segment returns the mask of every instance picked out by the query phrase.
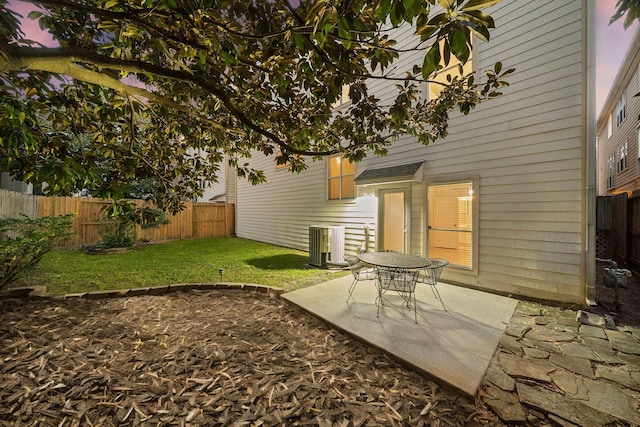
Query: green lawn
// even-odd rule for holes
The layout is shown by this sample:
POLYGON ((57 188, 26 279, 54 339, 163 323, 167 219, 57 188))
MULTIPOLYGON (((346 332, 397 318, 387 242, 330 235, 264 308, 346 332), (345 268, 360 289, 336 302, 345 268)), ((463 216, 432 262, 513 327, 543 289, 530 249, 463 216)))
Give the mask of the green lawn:
POLYGON ((182 283, 220 282, 219 269, 224 268, 222 281, 260 284, 280 287, 291 290, 332 279, 349 272, 332 272, 308 266, 308 254, 304 252, 239 238, 215 238, 211 239, 185 240, 136 247, 132 252, 110 254, 90 255, 78 250, 58 250, 48 253, 34 269, 25 273, 12 287, 25 286, 45 286, 49 293, 57 294, 153 286, 182 283))

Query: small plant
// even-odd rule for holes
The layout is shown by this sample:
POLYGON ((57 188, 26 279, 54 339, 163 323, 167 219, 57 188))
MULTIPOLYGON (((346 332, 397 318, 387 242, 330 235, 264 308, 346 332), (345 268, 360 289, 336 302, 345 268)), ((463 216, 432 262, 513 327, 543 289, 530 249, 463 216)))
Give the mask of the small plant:
POLYGON ((143 229, 159 227, 169 222, 165 213, 161 210, 147 206, 137 206, 133 201, 121 199, 112 203, 103 209, 104 221, 100 230, 100 234, 102 238, 102 242, 99 246, 103 248, 114 248, 131 247, 134 242, 134 228, 136 224, 140 225, 143 229))
POLYGON ((0 219, 0 290, 14 281, 24 272, 33 267, 42 259, 43 255, 59 244, 73 236, 72 225, 72 215, 67 215, 56 217, 46 217, 32 219, 24 215, 19 218, 8 218, 0 219))

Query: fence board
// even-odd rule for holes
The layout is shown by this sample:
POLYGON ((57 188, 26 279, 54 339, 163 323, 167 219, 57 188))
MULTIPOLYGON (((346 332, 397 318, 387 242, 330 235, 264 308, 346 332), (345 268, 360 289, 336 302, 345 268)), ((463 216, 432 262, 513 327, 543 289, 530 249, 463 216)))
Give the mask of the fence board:
POLYGON ((626 265, 628 245, 628 224, 627 220, 628 216, 627 205, 628 197, 627 193, 623 193, 613 196, 612 195, 613 207, 613 224, 611 248, 613 258, 621 265, 626 265))
POLYGON ((602 231, 612 231, 613 213, 613 207, 612 198, 607 196, 601 196, 596 198, 596 212, 597 230, 602 231))
POLYGON ((628 267, 632 270, 637 272, 640 271, 640 197, 633 197, 628 200, 629 226, 629 234, 628 261, 628 267))
POLYGON ((37 218, 37 196, 20 193, 4 189, 0 189, 0 218, 16 218, 21 215, 25 215, 33 219, 37 218))
MULTIPOLYGON (((168 218, 170 222, 157 228, 146 229, 136 226, 134 232, 135 241, 158 242, 181 239, 219 237, 233 235, 235 231, 235 209, 233 205, 206 203, 186 202, 185 207, 181 212, 168 218), (229 215, 230 211, 234 215, 229 215)), ((92 198, 50 197, 41 196, 37 197, 37 207, 38 216, 57 216, 71 213, 75 213, 74 226, 77 232, 73 239, 65 243, 64 247, 76 247, 93 245, 100 242, 101 211, 104 206, 108 205, 108 201, 92 198)), ((143 204, 142 200, 136 203, 143 204)))

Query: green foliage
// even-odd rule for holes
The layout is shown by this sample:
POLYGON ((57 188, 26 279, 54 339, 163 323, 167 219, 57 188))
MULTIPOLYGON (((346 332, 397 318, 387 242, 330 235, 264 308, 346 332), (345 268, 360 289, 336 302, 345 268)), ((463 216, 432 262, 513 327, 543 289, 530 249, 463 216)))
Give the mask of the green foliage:
POLYGON ((41 260, 43 256, 57 245, 70 238, 74 233, 70 231, 72 226, 71 219, 74 215, 67 215, 58 217, 44 217, 36 219, 31 219, 26 216, 19 218, 12 218, 0 219, 0 289, 17 280, 19 276, 27 270, 32 268, 41 260))
POLYGON ((610 23, 612 23, 623 17, 625 17, 623 24, 625 29, 631 26, 635 20, 640 20, 640 0, 618 0, 616 4, 616 12, 612 18, 610 19, 610 23))
POLYGON ((143 229, 152 228, 156 228, 169 223, 166 213, 159 209, 145 205, 139 206, 131 200, 120 199, 106 206, 103 210, 104 217, 100 229, 100 234, 102 238, 102 242, 100 246, 104 248, 122 248, 131 247, 134 243, 134 228, 136 224, 141 226, 143 229))
POLYGON ((494 86, 505 87, 504 72, 489 76, 453 75, 449 90, 443 90, 439 100, 426 101, 419 96, 419 87, 450 63, 465 63, 470 57, 472 37, 488 42, 494 23, 486 11, 497 0, 231 0, 219 2, 173 1, 35 0, 38 9, 29 15, 60 44, 48 49, 26 39, 5 1, 0 0, 0 33, 9 36, 0 40, 0 168, 11 170, 15 177, 34 183, 47 182, 49 194, 71 194, 81 189, 101 198, 127 198, 127 183, 145 180, 153 183, 150 200, 162 209, 180 210, 182 201, 202 195, 204 182, 214 182, 225 155, 238 174, 253 183, 265 181, 264 171, 253 169, 248 160, 256 154, 273 155, 293 172, 305 170, 308 161, 338 153, 356 161, 371 153, 384 156, 395 140, 408 133, 428 144, 446 135, 450 111, 470 112, 477 104, 497 94, 494 86), (393 99, 380 100, 369 90, 381 80, 398 89, 393 99), (400 45, 392 38, 395 27, 412 26, 415 33, 400 45), (350 102, 338 109, 333 107, 345 84, 350 86, 350 102), (413 56, 417 62, 402 69, 395 64, 401 54, 413 56))

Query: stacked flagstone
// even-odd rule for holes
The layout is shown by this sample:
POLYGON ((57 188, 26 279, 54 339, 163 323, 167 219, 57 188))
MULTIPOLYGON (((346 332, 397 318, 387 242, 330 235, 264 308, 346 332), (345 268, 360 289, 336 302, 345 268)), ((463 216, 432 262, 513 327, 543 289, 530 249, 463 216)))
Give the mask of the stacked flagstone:
POLYGON ((483 389, 483 400, 507 423, 536 423, 544 419, 549 419, 560 425, 601 426, 617 422, 640 426, 640 328, 616 326, 611 319, 585 312, 560 309, 521 301, 501 341, 497 356, 493 360, 486 377, 483 389))

